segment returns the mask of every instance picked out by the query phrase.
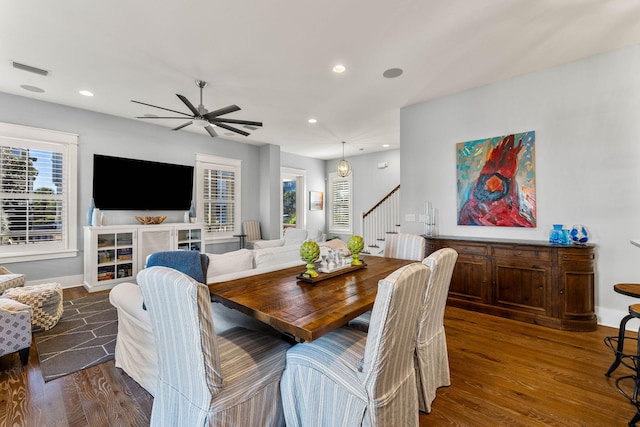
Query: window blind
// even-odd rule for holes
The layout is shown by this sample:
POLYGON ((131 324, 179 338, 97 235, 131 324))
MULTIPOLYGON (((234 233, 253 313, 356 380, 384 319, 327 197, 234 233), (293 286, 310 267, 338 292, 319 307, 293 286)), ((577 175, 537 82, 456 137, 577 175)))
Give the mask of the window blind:
POLYGON ((66 231, 65 217, 66 213, 65 193, 68 184, 63 173, 64 155, 60 152, 22 146, 0 145, 0 246, 19 245, 49 245, 62 242, 66 231))
POLYGON ((214 232, 232 232, 236 230, 236 175, 235 171, 229 170, 205 168, 204 172, 203 193, 204 219, 207 230, 214 232))
POLYGON ((331 178, 330 183, 331 206, 330 209, 331 216, 330 225, 330 231, 340 233, 350 233, 352 228, 352 224, 351 205, 352 201, 351 188, 351 181, 350 177, 342 178, 336 175, 331 178))

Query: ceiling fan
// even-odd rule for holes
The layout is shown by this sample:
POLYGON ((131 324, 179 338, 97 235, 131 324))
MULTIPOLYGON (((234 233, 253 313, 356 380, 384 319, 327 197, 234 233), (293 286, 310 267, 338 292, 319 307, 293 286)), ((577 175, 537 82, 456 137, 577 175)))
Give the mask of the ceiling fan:
POLYGON ((133 100, 132 102, 152 107, 161 109, 182 115, 182 117, 160 117, 150 116, 136 117, 140 119, 182 119, 189 118, 191 120, 171 130, 177 130, 181 129, 192 124, 203 128, 209 133, 212 138, 218 135, 212 126, 215 126, 246 136, 250 133, 229 125, 232 124, 260 127, 262 126, 262 122, 221 118, 220 116, 241 110, 237 105, 232 105, 209 112, 204 106, 202 102, 202 89, 207 86, 207 82, 196 80, 196 84, 200 89, 200 105, 196 108, 184 95, 176 94, 181 101, 185 104, 192 114, 190 114, 133 100))

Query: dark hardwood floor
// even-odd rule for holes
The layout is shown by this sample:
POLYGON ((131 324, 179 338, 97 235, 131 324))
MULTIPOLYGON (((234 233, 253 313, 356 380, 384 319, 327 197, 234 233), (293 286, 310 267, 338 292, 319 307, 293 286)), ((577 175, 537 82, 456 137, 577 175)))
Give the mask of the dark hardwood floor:
MULTIPOLYGON (((603 345, 604 336, 615 334, 614 328, 600 327, 594 332, 566 332, 448 307, 445 318, 451 369, 451 386, 439 389, 430 414, 420 414, 420 426, 625 426, 636 410, 615 388, 615 377, 630 374, 629 369, 620 366, 611 379, 603 376, 613 358, 613 353, 603 345)), ((26 368, 21 367, 17 354, 0 358, 0 426, 148 426, 153 398, 111 362, 106 363, 45 383, 42 378, 34 344, 26 368)), ((65 299, 77 298, 86 294, 83 288, 65 289, 65 299)))

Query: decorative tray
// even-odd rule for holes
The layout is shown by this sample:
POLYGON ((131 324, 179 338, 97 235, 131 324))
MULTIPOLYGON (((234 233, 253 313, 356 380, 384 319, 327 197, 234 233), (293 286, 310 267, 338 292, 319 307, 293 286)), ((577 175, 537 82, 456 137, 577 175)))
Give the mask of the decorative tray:
POLYGON ((296 276, 297 279, 308 283, 316 283, 336 276, 355 271, 365 268, 367 266, 365 262, 361 262, 363 264, 354 266, 349 265, 344 267, 327 273, 318 271, 318 276, 314 277, 307 277, 302 273, 296 276))

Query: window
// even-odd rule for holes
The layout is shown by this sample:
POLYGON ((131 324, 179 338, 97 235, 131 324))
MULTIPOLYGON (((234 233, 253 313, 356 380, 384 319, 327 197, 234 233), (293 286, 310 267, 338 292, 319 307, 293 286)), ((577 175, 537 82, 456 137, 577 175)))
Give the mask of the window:
POLYGON ((15 262, 77 256, 77 135, 9 124, 0 123, 0 261, 5 262, 15 262))
POLYGON ((306 228, 305 193, 306 195, 306 171, 302 169, 298 169, 285 167, 280 168, 282 187, 281 199, 282 201, 282 223, 283 231, 288 227, 306 228))
POLYGON ((201 154, 196 156, 196 167, 197 181, 196 185, 198 217, 202 218, 209 237, 217 238, 230 237, 235 234, 239 234, 241 230, 240 220, 241 216, 240 207, 240 191, 241 161, 237 160, 201 154))
POLYGON ((329 179, 329 232, 341 234, 352 234, 352 175, 345 177, 339 177, 336 173, 331 173, 329 179))

